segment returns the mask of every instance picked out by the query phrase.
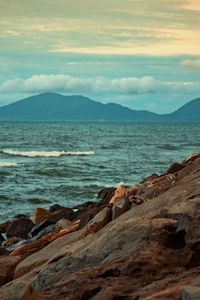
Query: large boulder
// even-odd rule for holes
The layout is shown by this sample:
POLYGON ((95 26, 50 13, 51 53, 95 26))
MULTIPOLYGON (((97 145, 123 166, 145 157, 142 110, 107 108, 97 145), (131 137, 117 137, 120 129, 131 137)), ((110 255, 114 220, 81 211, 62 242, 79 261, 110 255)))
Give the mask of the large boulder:
POLYGON ((31 231, 34 226, 34 224, 30 219, 24 218, 20 218, 22 219, 18 219, 11 223, 11 224, 8 228, 6 232, 6 235, 8 238, 13 237, 28 238, 28 235, 31 231))

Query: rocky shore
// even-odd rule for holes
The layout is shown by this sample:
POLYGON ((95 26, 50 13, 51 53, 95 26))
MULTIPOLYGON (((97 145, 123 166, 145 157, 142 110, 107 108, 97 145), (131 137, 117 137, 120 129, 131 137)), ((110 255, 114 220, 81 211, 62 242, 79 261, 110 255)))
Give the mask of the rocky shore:
POLYGON ((62 207, 57 203, 47 209, 37 208, 31 217, 24 215, 18 215, 0 225, 0 292, 1 300, 49 299, 92 300, 126 299, 135 300, 141 299, 150 300, 195 300, 200 299, 200 153, 195 153, 181 163, 175 163, 161 176, 154 174, 135 185, 106 188, 99 191, 99 202, 88 202, 72 208, 62 207))

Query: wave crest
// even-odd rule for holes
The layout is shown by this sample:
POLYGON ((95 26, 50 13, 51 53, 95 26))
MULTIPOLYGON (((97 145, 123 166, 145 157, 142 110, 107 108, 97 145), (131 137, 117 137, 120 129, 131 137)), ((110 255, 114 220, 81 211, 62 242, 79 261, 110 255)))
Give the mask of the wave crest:
POLYGON ((0 162, 0 167, 14 167, 18 165, 16 163, 8 162, 0 162))
POLYGON ((35 157, 53 157, 70 156, 84 156, 93 155, 96 154, 92 151, 87 151, 83 152, 79 151, 66 151, 68 152, 62 151, 18 151, 6 149, 2 151, 5 155, 6 154, 14 156, 35 157))

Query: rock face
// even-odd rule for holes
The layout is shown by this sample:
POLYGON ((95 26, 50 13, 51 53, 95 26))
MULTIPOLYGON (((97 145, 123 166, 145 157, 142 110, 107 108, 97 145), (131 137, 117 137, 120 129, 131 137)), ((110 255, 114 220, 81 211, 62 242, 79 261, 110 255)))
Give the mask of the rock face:
MULTIPOLYGON (((107 300, 115 299, 146 300, 177 300, 200 299, 200 183, 200 154, 195 154, 182 163, 171 166, 169 170, 161 176, 153 174, 137 185, 110 190, 104 193, 99 203, 89 202, 84 205, 77 206, 76 214, 68 210, 68 218, 61 219, 62 213, 55 216, 51 221, 57 223, 50 233, 45 234, 34 240, 27 240, 27 243, 16 249, 8 255, 2 256, 0 263, 0 277, 3 264, 5 269, 0 290, 1 300, 28 299, 61 299, 74 300, 78 299, 107 300), (9 265, 12 276, 8 277, 9 265)), ((55 212, 65 208, 56 207, 55 212)))

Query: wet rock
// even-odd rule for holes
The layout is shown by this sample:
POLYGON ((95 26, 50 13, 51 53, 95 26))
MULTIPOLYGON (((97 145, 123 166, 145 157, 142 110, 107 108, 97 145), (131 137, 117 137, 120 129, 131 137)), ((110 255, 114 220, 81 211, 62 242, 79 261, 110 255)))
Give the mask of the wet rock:
POLYGON ((182 291, 182 298, 180 299, 185 300, 199 300, 200 298, 200 286, 186 286, 188 287, 184 287, 182 291))
POLYGON ((40 224, 34 226, 31 232, 31 236, 34 238, 35 236, 35 238, 43 235, 52 230, 52 227, 55 225, 51 223, 46 221, 46 220, 40 224))
POLYGON ((3 243, 3 246, 7 248, 8 248, 13 245, 17 243, 22 240, 22 238, 16 237, 12 237, 10 238, 3 243))
POLYGON ((122 197, 117 199, 116 200, 114 206, 112 208, 112 219, 114 219, 118 217, 122 214, 129 210, 131 207, 131 202, 127 199, 122 197))
POLYGON ((9 227, 6 233, 6 235, 8 238, 13 237, 27 238, 29 233, 30 233, 33 227, 34 227, 34 223, 29 219, 26 219, 22 218, 14 221, 9 227))
POLYGON ((31 218, 34 224, 39 224, 41 223, 51 216, 52 213, 47 210, 43 208, 36 208, 36 209, 33 214, 31 218))
POLYGON ((98 213, 88 224, 84 233, 83 232, 83 237, 85 237, 90 234, 94 233, 98 231, 106 225, 111 221, 111 209, 108 207, 106 207, 98 213))
POLYGON ((16 266, 19 262, 20 261, 20 257, 16 256, 15 257, 7 256, 5 257, 0 257, 0 285, 2 285, 12 280, 13 278, 14 271, 16 266))

